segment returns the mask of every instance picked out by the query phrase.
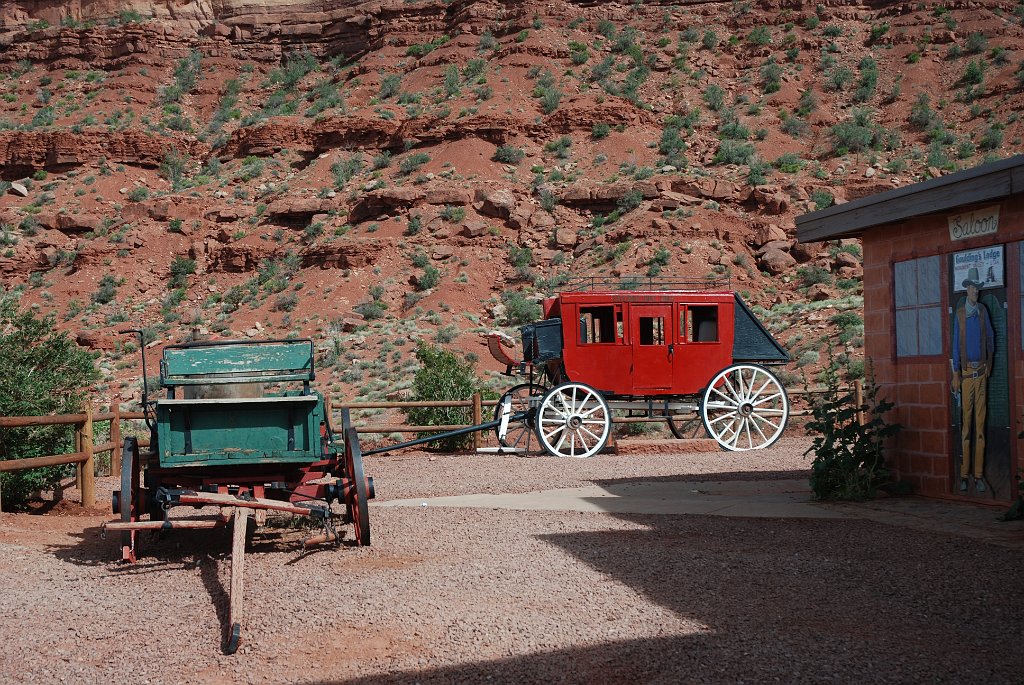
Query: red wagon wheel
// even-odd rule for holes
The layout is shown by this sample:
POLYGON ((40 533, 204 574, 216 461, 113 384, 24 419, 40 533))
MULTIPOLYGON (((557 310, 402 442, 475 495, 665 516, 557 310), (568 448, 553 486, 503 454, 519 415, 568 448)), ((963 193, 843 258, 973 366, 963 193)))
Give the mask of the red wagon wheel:
MULTIPOLYGON (((121 490, 114 494, 114 513, 120 513, 122 523, 138 521, 141 514, 139 486, 139 477, 140 471, 138 442, 136 437, 127 437, 124 442, 122 455, 121 478, 121 490)), ((121 532, 122 557, 123 561, 136 562, 136 531, 131 530, 121 532)))
MULTIPOLYGON (((524 383, 515 386, 505 392, 499 400, 495 408, 494 421, 500 420, 503 406, 506 398, 511 397, 511 414, 528 411, 530 404, 530 398, 539 399, 547 392, 547 388, 542 385, 533 383, 524 383)), ((536 424, 535 416, 531 416, 521 422, 510 423, 503 439, 499 434, 499 428, 495 428, 495 434, 502 446, 512 448, 525 447, 536 424)))
POLYGON ((370 546, 370 529, 368 512, 369 484, 364 474, 361 449, 356 431, 352 426, 345 431, 345 447, 346 473, 349 483, 344 492, 346 509, 349 517, 353 524, 356 544, 360 546, 370 546))

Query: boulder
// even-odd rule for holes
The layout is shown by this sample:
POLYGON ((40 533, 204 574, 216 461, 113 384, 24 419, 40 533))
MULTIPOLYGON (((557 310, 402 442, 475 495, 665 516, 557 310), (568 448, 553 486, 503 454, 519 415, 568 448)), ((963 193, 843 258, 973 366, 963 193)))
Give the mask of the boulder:
POLYGON ((774 275, 781 274, 796 264, 797 260, 788 252, 776 247, 773 247, 760 256, 758 263, 760 269, 774 275))
POLYGON ((506 220, 510 218, 517 204, 515 195, 511 191, 504 189, 492 191, 484 191, 478 190, 476 194, 476 202, 475 207, 480 214, 506 220))

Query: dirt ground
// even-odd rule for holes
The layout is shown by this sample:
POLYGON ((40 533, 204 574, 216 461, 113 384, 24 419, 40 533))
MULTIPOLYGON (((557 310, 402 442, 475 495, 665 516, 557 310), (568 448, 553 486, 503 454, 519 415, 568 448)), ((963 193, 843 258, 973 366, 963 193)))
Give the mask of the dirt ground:
MULTIPOLYGON (((257 536, 246 560, 246 613, 242 647, 234 657, 221 653, 227 614, 230 530, 199 531, 143 541, 142 559, 133 566, 117 563, 117 539, 99 534, 112 479, 101 480, 102 508, 86 511, 65 501, 46 515, 0 514, 0 635, 0 682, 189 682, 200 683, 473 682, 658 683, 695 682, 1020 682, 1024 662, 1017 640, 1024 627, 1020 572, 1024 558, 1024 531, 1016 523, 999 545, 957 526, 907 526, 870 508, 844 507, 847 519, 768 518, 460 509, 435 506, 371 507, 373 546, 327 548, 301 554, 302 531, 276 528, 257 536)), ((806 441, 787 437, 774 448, 752 455, 644 450, 583 460, 413 453, 367 459, 367 472, 375 477, 379 501, 487 492, 516 492, 629 482, 791 479, 807 475, 806 441)), ((994 518, 998 512, 951 506, 953 518, 994 518)))

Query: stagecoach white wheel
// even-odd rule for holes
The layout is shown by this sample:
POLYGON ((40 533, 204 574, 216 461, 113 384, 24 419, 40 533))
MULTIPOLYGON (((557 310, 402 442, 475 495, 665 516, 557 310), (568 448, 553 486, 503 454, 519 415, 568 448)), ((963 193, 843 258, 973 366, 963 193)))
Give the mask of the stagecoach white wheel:
POLYGON ((602 450, 610 437, 611 427, 611 411, 604 397, 594 389, 582 383, 567 383, 553 388, 542 399, 537 416, 536 432, 541 443, 547 452, 554 456, 581 458, 591 457, 602 450))
POLYGON ((727 450, 740 451, 767 448, 780 437, 787 423, 789 414, 789 402, 784 388, 778 379, 764 367, 748 364, 737 364, 720 371, 709 384, 704 392, 701 408, 702 419, 708 434, 727 450))

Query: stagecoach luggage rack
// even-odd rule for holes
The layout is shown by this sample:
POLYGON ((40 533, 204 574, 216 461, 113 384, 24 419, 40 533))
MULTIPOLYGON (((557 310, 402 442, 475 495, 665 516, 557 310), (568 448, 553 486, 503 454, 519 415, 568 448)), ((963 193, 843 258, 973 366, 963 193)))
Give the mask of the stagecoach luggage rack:
POLYGON ((657 277, 635 275, 622 277, 602 276, 579 277, 571 280, 556 292, 618 291, 645 290, 664 291, 677 290, 690 291, 731 290, 731 278, 727 276, 719 276, 700 279, 680 279, 669 277, 657 277))

